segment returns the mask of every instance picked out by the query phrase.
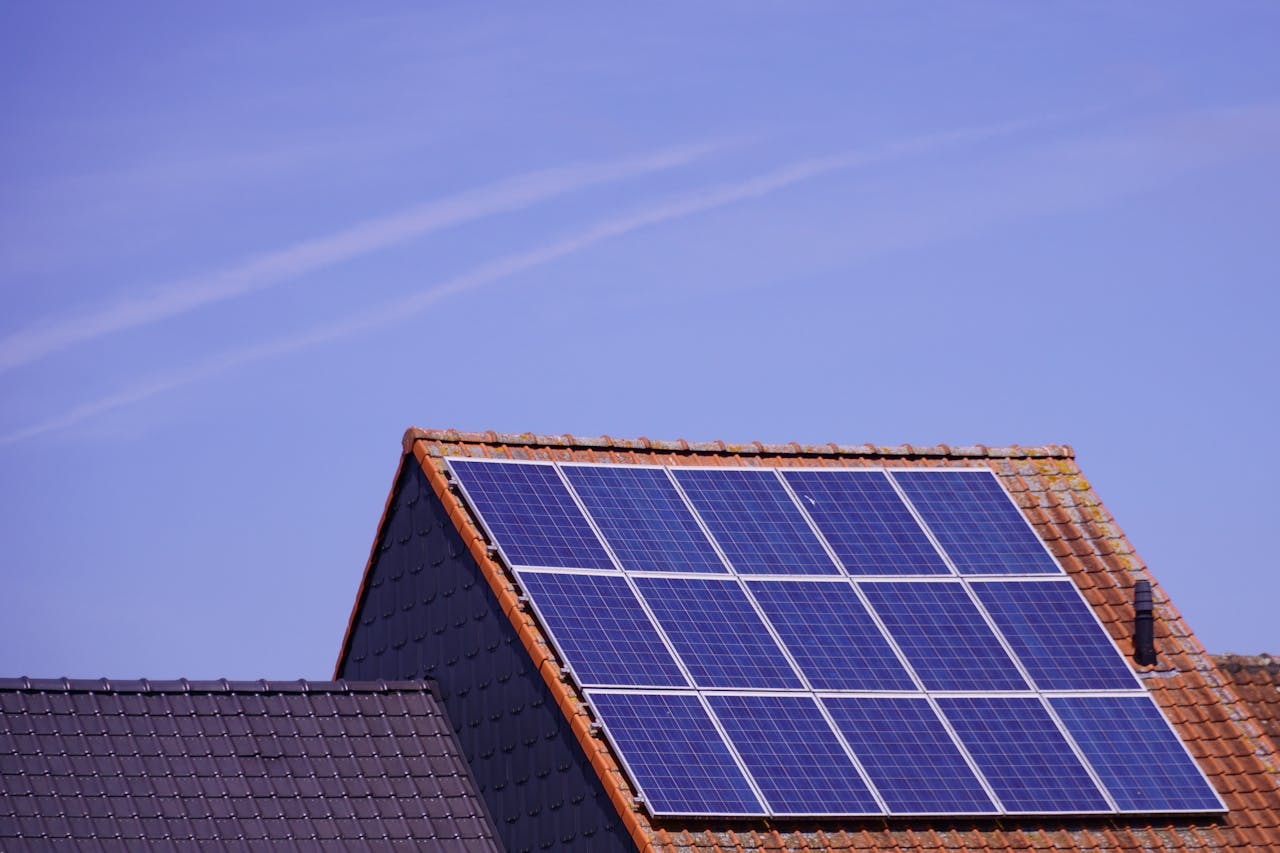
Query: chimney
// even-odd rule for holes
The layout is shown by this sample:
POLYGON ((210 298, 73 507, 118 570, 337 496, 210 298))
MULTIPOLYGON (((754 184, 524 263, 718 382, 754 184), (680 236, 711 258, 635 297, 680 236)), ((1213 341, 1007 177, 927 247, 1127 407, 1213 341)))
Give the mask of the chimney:
POLYGON ((1135 623, 1134 628, 1134 660, 1139 664, 1149 666, 1157 664, 1157 658, 1154 642, 1154 621, 1151 582, 1146 580, 1139 580, 1135 583, 1134 598, 1135 623))

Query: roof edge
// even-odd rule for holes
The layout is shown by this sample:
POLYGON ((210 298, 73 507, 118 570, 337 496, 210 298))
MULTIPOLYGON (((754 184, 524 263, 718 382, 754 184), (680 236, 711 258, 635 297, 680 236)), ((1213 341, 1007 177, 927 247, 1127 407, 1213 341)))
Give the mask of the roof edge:
POLYGON ((393 681, 301 680, 284 681, 260 679, 255 681, 219 679, 208 680, 171 679, 161 680, 139 679, 109 679, 33 678, 24 676, 16 678, 0 678, 0 692, 144 693, 149 694, 216 693, 220 694, 279 693, 332 694, 426 692, 435 695, 437 691, 434 682, 402 680, 393 681))
POLYGON ((568 434, 552 435, 529 433, 470 432, 455 430, 429 430, 410 426, 402 440, 405 453, 410 453, 417 441, 482 445, 503 445, 662 452, 784 456, 828 456, 942 458, 1076 458, 1071 445, 1006 446, 966 445, 909 445, 883 446, 868 444, 852 445, 748 442, 731 443, 720 440, 705 442, 692 442, 685 440, 657 440, 646 438, 618 438, 606 435, 586 437, 568 434))

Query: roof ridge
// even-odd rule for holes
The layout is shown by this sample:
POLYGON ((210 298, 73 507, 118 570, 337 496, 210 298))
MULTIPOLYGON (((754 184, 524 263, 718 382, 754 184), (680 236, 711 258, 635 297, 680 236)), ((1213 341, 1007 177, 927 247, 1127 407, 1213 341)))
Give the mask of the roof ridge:
POLYGON ((23 676, 15 678, 0 678, 0 692, 146 693, 151 694, 212 693, 235 694, 260 693, 304 693, 317 694, 340 693, 364 693, 437 692, 434 682, 406 680, 388 681, 331 680, 317 681, 302 679, 285 681, 261 679, 252 681, 220 679, 204 680, 175 679, 163 680, 139 679, 108 679, 34 678, 23 676))
POLYGON ((868 443, 855 445, 836 444, 766 443, 758 442, 732 443, 723 441, 691 442, 685 439, 657 440, 644 437, 620 438, 607 435, 595 436, 577 436, 570 434, 502 433, 490 431, 429 430, 411 426, 404 434, 403 446, 406 453, 411 452, 413 443, 419 440, 462 444, 538 446, 673 452, 747 455, 895 457, 998 458, 1075 458, 1074 449, 1069 445, 1002 446, 970 445, 910 445, 881 446, 868 443))

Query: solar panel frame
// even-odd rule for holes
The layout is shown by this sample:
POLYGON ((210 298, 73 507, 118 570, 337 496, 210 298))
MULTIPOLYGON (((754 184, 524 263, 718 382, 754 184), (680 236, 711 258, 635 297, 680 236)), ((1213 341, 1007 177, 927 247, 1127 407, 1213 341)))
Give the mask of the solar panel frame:
POLYGON ((600 535, 593 522, 554 462, 535 460, 482 459, 446 457, 445 462, 460 493, 471 510, 488 540, 508 567, 545 568, 619 569, 617 562, 600 535), (595 543, 605 559, 601 561, 595 556, 596 564, 569 562, 562 563, 537 561, 532 562, 517 558, 519 551, 513 554, 513 545, 497 532, 497 520, 487 517, 479 491, 467 483, 467 475, 463 473, 468 467, 481 465, 522 466, 549 469, 555 473, 556 480, 566 492, 587 526, 595 543))
POLYGON ((519 569, 517 575, 528 598, 528 604, 541 624, 562 664, 562 668, 582 687, 650 689, 692 687, 692 678, 641 596, 629 578, 617 572, 592 572, 568 570, 519 569), (547 608, 547 600, 529 587, 534 578, 558 578, 563 577, 595 578, 622 584, 633 597, 658 641, 669 657, 673 668, 680 675, 680 681, 661 683, 596 681, 583 671, 582 659, 569 651, 569 643, 563 633, 554 627, 558 621, 547 608))
MULTIPOLYGON (((733 573, 744 576, 817 576, 821 577, 844 576, 844 570, 817 528, 776 468, 760 468, 721 466, 681 466, 668 466, 672 478, 707 531, 733 573), (739 474, 758 479, 766 490, 772 484, 787 498, 786 504, 777 501, 775 505, 788 508, 798 514, 800 523, 794 517, 783 522, 796 542, 803 542, 807 532, 811 547, 807 547, 797 569, 791 570, 774 566, 761 568, 761 557, 750 559, 747 552, 760 552, 760 542, 733 538, 726 529, 729 513, 715 513, 702 496, 702 490, 690 490, 698 474, 719 474, 727 480, 739 474)), ((771 543, 771 552, 777 554, 771 543)))
POLYGON ((627 776, 631 781, 645 810, 653 817, 691 817, 752 818, 768 816, 769 812, 763 796, 751 775, 704 698, 695 690, 646 691, 637 690, 585 689, 584 697, 600 727, 601 732, 609 744, 627 776), (619 740, 618 728, 610 723, 609 716, 602 708, 601 697, 614 695, 652 697, 691 697, 706 716, 720 744, 745 782, 759 809, 734 811, 722 810, 696 810, 663 809, 655 805, 663 799, 656 798, 646 789, 644 775, 637 772, 635 759, 639 753, 628 753, 619 740))
POLYGON ((988 615, 997 632, 1004 640, 1032 683, 1038 690, 1049 692, 1084 690, 1089 692, 1144 689, 1134 670, 1126 662, 1126 657, 1076 583, 1069 577, 1037 576, 1016 579, 983 577, 966 579, 968 584, 981 609, 988 615), (1046 679, 1039 678, 1029 661, 1035 659, 1024 653, 1010 636, 1010 630, 1003 625, 1000 617, 996 615, 983 597, 981 589, 1024 584, 1028 588, 1041 585, 1048 586, 1069 587, 1083 611, 1092 622, 1103 647, 1110 650, 1112 657, 1126 677, 1106 687, 1096 687, 1080 685, 1049 684, 1046 679))
POLYGON ((940 467, 907 467, 886 469, 899 492, 912 508, 957 573, 963 576, 1057 576, 1066 574, 1062 566, 994 471, 984 466, 969 467, 944 466, 940 467), (940 520, 931 521, 924 507, 908 491, 907 483, 916 475, 925 476, 947 477, 968 473, 985 476, 1006 501, 1000 506, 1006 506, 1021 523, 1019 527, 1040 548, 1033 553, 1042 554, 1049 564, 1042 570, 1020 571, 1000 571, 967 569, 961 551, 957 547, 955 554, 948 543, 949 536, 944 536, 940 520))
POLYGON ((728 574, 730 569, 724 554, 667 466, 613 463, 559 462, 558 466, 568 484, 620 568, 629 572, 650 572, 693 573, 716 575, 728 574), (631 549, 621 547, 622 538, 613 534, 602 513, 592 508, 593 504, 583 495, 582 484, 575 482, 571 471, 588 471, 602 469, 625 471, 654 471, 659 473, 700 535, 700 539, 694 538, 707 547, 698 563, 705 568, 657 568, 632 564, 631 549))
MULTIPOLYGON (((1071 738, 1115 803, 1119 812, 1126 814, 1209 814, 1229 811, 1226 803, 1153 696, 1144 690, 1136 694, 1120 694, 1095 691, 1054 694, 1046 697, 1048 706, 1063 729, 1071 738), (1205 791, 1212 795, 1215 806, 1178 808, 1149 805, 1124 806, 1119 791, 1121 780, 1112 781, 1112 766, 1124 763, 1116 760, 1120 753, 1110 737, 1105 749, 1098 749, 1099 757, 1095 757, 1091 745, 1083 741, 1072 723, 1072 715, 1064 715, 1063 710, 1070 703, 1078 701, 1094 703, 1112 702, 1150 709, 1149 720, 1165 735, 1164 746, 1171 748, 1175 755, 1181 757, 1193 772, 1182 777, 1196 779, 1205 791), (1105 763, 1099 760, 1100 756, 1108 759, 1105 763)), ((1162 772, 1166 774, 1170 767, 1165 761, 1158 760, 1136 765, 1150 772, 1162 772)), ((1098 731, 1115 733, 1118 729, 1096 726, 1098 731)), ((1124 794, 1127 800, 1132 795, 1124 794)))

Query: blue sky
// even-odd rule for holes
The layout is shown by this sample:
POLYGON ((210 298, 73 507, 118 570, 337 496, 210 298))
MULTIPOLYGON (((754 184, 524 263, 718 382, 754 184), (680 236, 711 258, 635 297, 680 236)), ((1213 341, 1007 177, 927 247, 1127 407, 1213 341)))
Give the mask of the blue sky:
POLYGON ((1276 280, 1280 202, 1280 9, 1268 3, 1075 5, 672 4, 640 8, 555 6, 241 4, 10 4, 0 11, 0 561, 6 605, 0 625, 0 675, 325 678, 330 672, 407 426, 768 442, 1073 444, 1085 473, 1206 646, 1213 651, 1280 651, 1280 576, 1268 541, 1279 509, 1269 469, 1277 412, 1276 280))

